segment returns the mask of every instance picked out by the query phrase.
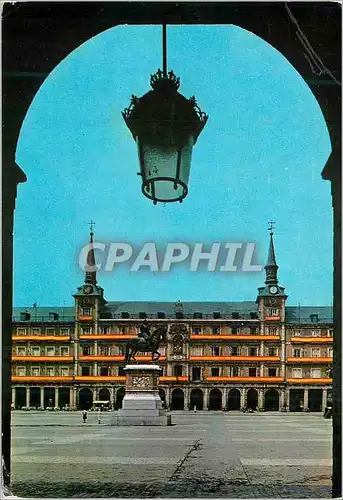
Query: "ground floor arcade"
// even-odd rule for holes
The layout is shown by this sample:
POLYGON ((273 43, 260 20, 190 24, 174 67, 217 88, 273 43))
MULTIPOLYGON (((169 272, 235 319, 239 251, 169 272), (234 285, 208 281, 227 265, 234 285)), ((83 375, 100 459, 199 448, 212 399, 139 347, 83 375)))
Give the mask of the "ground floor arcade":
MULTIPOLYGON (((160 397, 169 409, 174 410, 225 410, 232 411, 245 409, 251 409, 263 411, 321 411, 327 406, 327 402, 331 400, 331 388, 318 386, 284 387, 246 386, 225 386, 221 387, 197 386, 170 386, 160 385, 160 397)), ((121 407, 123 398, 125 394, 125 389, 123 385, 97 386, 49 386, 35 385, 25 386, 12 386, 12 407, 16 409, 27 408, 57 408, 88 409, 92 408, 94 401, 108 401, 110 408, 117 409, 121 407)))

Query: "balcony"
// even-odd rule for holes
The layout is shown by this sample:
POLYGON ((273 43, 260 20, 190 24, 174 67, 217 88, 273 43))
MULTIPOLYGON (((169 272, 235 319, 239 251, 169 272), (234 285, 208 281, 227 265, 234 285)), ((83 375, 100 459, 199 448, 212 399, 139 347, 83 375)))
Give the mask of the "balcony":
POLYGON ((162 376, 158 378, 160 382, 188 382, 189 378, 188 376, 162 376))
POLYGON ((64 342, 68 342, 70 339, 70 335, 57 336, 40 334, 41 335, 13 335, 12 338, 13 341, 49 341, 64 342))
POLYGON ((79 315, 78 319, 80 320, 78 321, 93 321, 93 316, 91 315, 79 315))
POLYGON ((227 382, 250 383, 256 382, 260 383, 283 383, 285 378, 281 377, 234 377, 226 376, 218 377, 214 377, 208 376, 210 377, 205 377, 204 380, 208 382, 227 382))
POLYGON ((305 363, 309 364, 316 363, 322 363, 327 364, 332 363, 333 358, 331 357, 287 357, 287 363, 297 363, 295 364, 301 363, 305 363))
POLYGON ((74 378, 75 382, 125 382, 126 378, 125 376, 75 376, 74 378))
POLYGON ((16 355, 12 356, 12 361, 27 362, 73 362, 75 357, 71 356, 14 356, 16 355))
POLYGON ((300 337, 291 337, 291 339, 290 339, 292 343, 331 343, 333 342, 333 338, 331 337, 308 337, 304 336, 300 337))
POLYGON ((264 320, 267 321, 279 321, 281 320, 281 316, 265 316, 264 320))
POLYGON ((265 341, 280 341, 280 335, 252 335, 248 334, 242 335, 204 335, 198 334, 196 335, 190 335, 190 340, 203 341, 216 341, 220 340, 225 341, 265 341))
MULTIPOLYGON (((85 356, 81 355, 80 357, 79 355, 79 361, 95 361, 116 362, 120 362, 125 361, 125 356, 123 355, 112 356, 100 355, 99 356, 91 355, 85 356)), ((143 361, 150 362, 151 360, 151 355, 149 356, 138 356, 137 354, 136 359, 138 361, 143 361)), ((159 361, 164 361, 166 360, 166 356, 160 356, 159 361)))
POLYGON ((290 384, 332 384, 332 378, 287 378, 286 381, 290 384))
POLYGON ((271 362, 275 363, 276 362, 280 362, 280 356, 190 356, 188 361, 193 361, 200 362, 198 361, 227 362, 271 362))
POLYGON ((138 335, 136 333, 124 334, 110 334, 100 333, 98 334, 80 334, 79 339, 82 340, 124 340, 126 341, 138 335))
POLYGON ((36 382, 49 383, 62 382, 66 383, 69 382, 69 383, 73 381, 73 377, 71 376, 64 377, 62 376, 12 376, 11 378, 12 382, 17 382, 21 383, 23 382, 38 383, 36 382))

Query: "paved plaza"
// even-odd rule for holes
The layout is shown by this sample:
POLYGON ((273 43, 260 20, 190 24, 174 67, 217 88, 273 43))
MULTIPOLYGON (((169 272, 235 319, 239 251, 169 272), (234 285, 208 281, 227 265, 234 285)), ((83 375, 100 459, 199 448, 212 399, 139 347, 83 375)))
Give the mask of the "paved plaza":
POLYGON ((331 494, 331 420, 323 419, 322 414, 263 413, 245 414, 238 412, 172 412, 172 427, 114 427, 106 425, 111 415, 102 412, 100 425, 97 413, 89 412, 87 423, 83 425, 81 412, 26 412, 14 411, 12 423, 12 493, 19 496, 34 497, 183 497, 274 498, 329 498, 331 494))

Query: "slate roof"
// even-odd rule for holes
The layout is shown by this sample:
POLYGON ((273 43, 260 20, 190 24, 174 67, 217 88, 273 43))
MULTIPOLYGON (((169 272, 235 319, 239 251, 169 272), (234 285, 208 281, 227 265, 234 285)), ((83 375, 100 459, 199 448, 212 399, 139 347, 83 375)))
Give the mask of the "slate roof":
MULTIPOLYGON (((224 317, 231 318, 233 312, 238 312, 241 319, 250 319, 250 312, 257 312, 257 305, 255 301, 244 301, 242 302, 183 302, 183 306, 180 310, 184 313, 185 317, 193 318, 195 312, 202 313, 203 317, 213 317, 213 313, 218 312, 224 317)), ((104 310, 113 317, 120 318, 123 312, 129 313, 130 317, 138 318, 139 313, 144 312, 149 317, 156 317, 158 312, 164 312, 166 317, 175 318, 176 307, 174 302, 155 302, 149 301, 133 302, 108 302, 104 310)), ((311 314, 318 315, 318 323, 332 323, 332 308, 329 306, 300 306, 286 306, 286 322, 293 324, 299 323, 299 317, 302 324, 312 324, 311 314)), ((52 307, 38 307, 35 309, 32 307, 15 307, 13 310, 13 319, 20 322, 20 312, 28 312, 31 316, 31 321, 35 321, 36 316, 38 321, 49 321, 49 313, 54 312, 59 315, 59 321, 74 321, 75 310, 73 306, 63 307, 52 307)))

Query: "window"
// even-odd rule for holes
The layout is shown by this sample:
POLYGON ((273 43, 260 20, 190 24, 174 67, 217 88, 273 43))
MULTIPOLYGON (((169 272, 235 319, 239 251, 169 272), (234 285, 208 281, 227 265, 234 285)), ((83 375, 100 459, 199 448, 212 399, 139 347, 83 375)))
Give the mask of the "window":
POLYGON ((55 354, 55 347, 46 347, 46 352, 47 356, 54 356, 55 354))
POLYGON ((311 368, 311 378, 321 378, 321 368, 311 368))
POLYGON ((111 349, 109 345, 101 345, 100 348, 100 355, 103 356, 109 356, 110 354, 110 349, 111 349))
POLYGON ((126 326, 122 325, 120 328, 120 330, 122 334, 126 334, 128 329, 127 328, 126 326))
POLYGON ((278 335, 278 331, 277 327, 269 327, 268 330, 269 335, 278 335))
POLYGON ((268 355, 271 356, 276 356, 277 354, 277 349, 275 347, 272 347, 268 348, 268 355))
POLYGON ((182 365, 175 365, 174 370, 174 376, 178 377, 183 375, 182 374, 183 369, 182 365))
POLYGON ((107 334, 111 333, 110 332, 110 327, 108 326, 103 326, 102 329, 102 333, 107 334))
POLYGON ((195 319, 201 319, 202 317, 202 313, 200 312, 194 312, 193 317, 195 319))
POLYGON ((239 375, 239 368, 238 366, 234 366, 229 368, 229 375, 233 377, 238 377, 239 375))
POLYGON ((54 312, 50 312, 49 315, 49 320, 52 321, 57 321, 59 318, 59 314, 54 312))
POLYGON ((211 376, 214 377, 219 377, 220 375, 220 368, 218 367, 212 367, 211 370, 211 376))
POLYGON ((17 367, 17 375, 20 376, 26 376, 26 367, 24 366, 22 367, 17 367))
POLYGON ((61 335, 69 335, 70 333, 70 329, 68 328, 61 328, 60 333, 61 331, 61 335))
POLYGON ((192 379, 193 381, 197 381, 201 380, 201 368, 199 367, 192 367, 192 379))
POLYGON ((314 337, 320 337, 321 335, 321 330, 312 330, 311 332, 311 336, 314 337))
POLYGON ((327 334, 327 336, 332 337, 333 337, 333 329, 328 329, 327 334))
POLYGON ((212 356, 220 356, 220 346, 213 346, 212 349, 212 356))
POLYGON ((40 335, 41 331, 41 329, 39 328, 32 328, 32 335, 40 335))
POLYGON ((231 333, 232 335, 236 335, 239 334, 239 327, 237 326, 232 326, 231 329, 231 333))
POLYGON ((92 333, 91 330, 91 328, 89 327, 82 327, 82 334, 84 335, 88 335, 92 333))
MULTIPOLYGON (((192 346, 191 349, 191 355, 194 356, 202 356, 203 354, 203 346, 192 346)), ((161 351, 159 347, 160 353, 161 351)))
POLYGON ((231 346, 230 351, 231 351, 231 355, 234 356, 239 356, 239 347, 237 346, 231 346))
POLYGON ((302 378, 302 368, 293 368, 292 371, 292 377, 295 378, 302 378))
POLYGON ((257 349, 254 347, 249 347, 249 356, 256 356, 257 354, 257 349))
POLYGON ((90 347, 89 345, 86 345, 82 346, 82 352, 84 356, 89 356, 90 354, 90 347))
POLYGON ((69 376, 69 367, 61 367, 60 370, 61 376, 65 377, 69 376))
POLYGON ((257 332, 257 327, 255 326, 251 327, 250 328, 250 333, 251 335, 255 335, 259 332, 257 332))
POLYGON ((147 316, 146 312, 139 312, 139 317, 140 319, 144 319, 148 317, 147 316))
POLYGON ((275 368, 268 368, 268 376, 271 377, 276 377, 277 375, 277 369, 275 368))
POLYGON ((312 357, 320 357, 320 348, 312 348, 312 349, 311 353, 312 357))
POLYGON ((100 376, 108 376, 109 374, 109 368, 107 367, 101 367, 100 370, 100 376))
POLYGON ((63 346, 60 351, 61 352, 61 356, 68 356, 69 354, 69 347, 63 346))
POLYGON ((90 367, 86 366, 83 366, 81 369, 81 375, 84 376, 90 376, 90 367))
POLYGON ((201 332, 201 328, 199 327, 193 327, 193 334, 196 335, 200 334, 201 332))
POLYGON ((279 310, 276 308, 271 308, 270 311, 270 315, 273 316, 278 316, 279 314, 279 310))
POLYGON ((124 355, 125 357, 126 351, 126 345, 124 344, 125 345, 120 345, 119 349, 120 351, 120 355, 124 355))
POLYGON ((21 312, 20 315, 20 321, 29 321, 31 317, 30 313, 26 312, 21 312))
POLYGON ((118 369, 118 376, 126 376, 126 374, 124 370, 124 366, 120 366, 118 369))
POLYGON ((39 376, 40 372, 40 368, 38 367, 31 367, 31 375, 34 376, 39 376))
POLYGON ((318 323, 319 318, 318 314, 311 314, 310 317, 310 321, 313 323, 318 323))
POLYGON ((157 318, 160 319, 164 319, 165 317, 165 313, 163 312, 157 312, 157 318))
POLYGON ((53 368, 55 367, 47 367, 46 370, 46 375, 50 377, 54 376, 55 369, 53 368))
POLYGON ((218 311, 214 311, 213 314, 213 318, 216 319, 220 319, 221 317, 221 313, 218 311))
POLYGON ((52 336, 55 335, 55 328, 48 328, 46 329, 46 333, 48 336, 52 336))
POLYGON ((18 356, 25 356, 26 352, 26 347, 17 347, 17 352, 18 356))
POLYGON ((232 312, 232 319, 239 319, 240 317, 239 313, 237 312, 232 312))
POLYGON ((329 347, 331 348, 328 348, 328 357, 331 357, 332 359, 333 355, 333 348, 329 347))
POLYGON ((33 346, 35 347, 31 347, 31 352, 32 356, 40 356, 40 347, 38 346, 33 346))
POLYGON ((219 335, 220 333, 220 327, 212 327, 212 334, 219 335))
POLYGON ((89 307, 85 307, 81 309, 81 314, 84 316, 90 316, 91 314, 91 308, 89 307))
POLYGON ((293 349, 293 357, 301 357, 302 353, 302 350, 300 349, 293 349))
POLYGON ((257 375, 257 369, 255 368, 249 368, 249 377, 256 377, 257 375))
POLYGON ((17 328, 17 335, 26 335, 27 331, 27 329, 25 328, 17 328))

